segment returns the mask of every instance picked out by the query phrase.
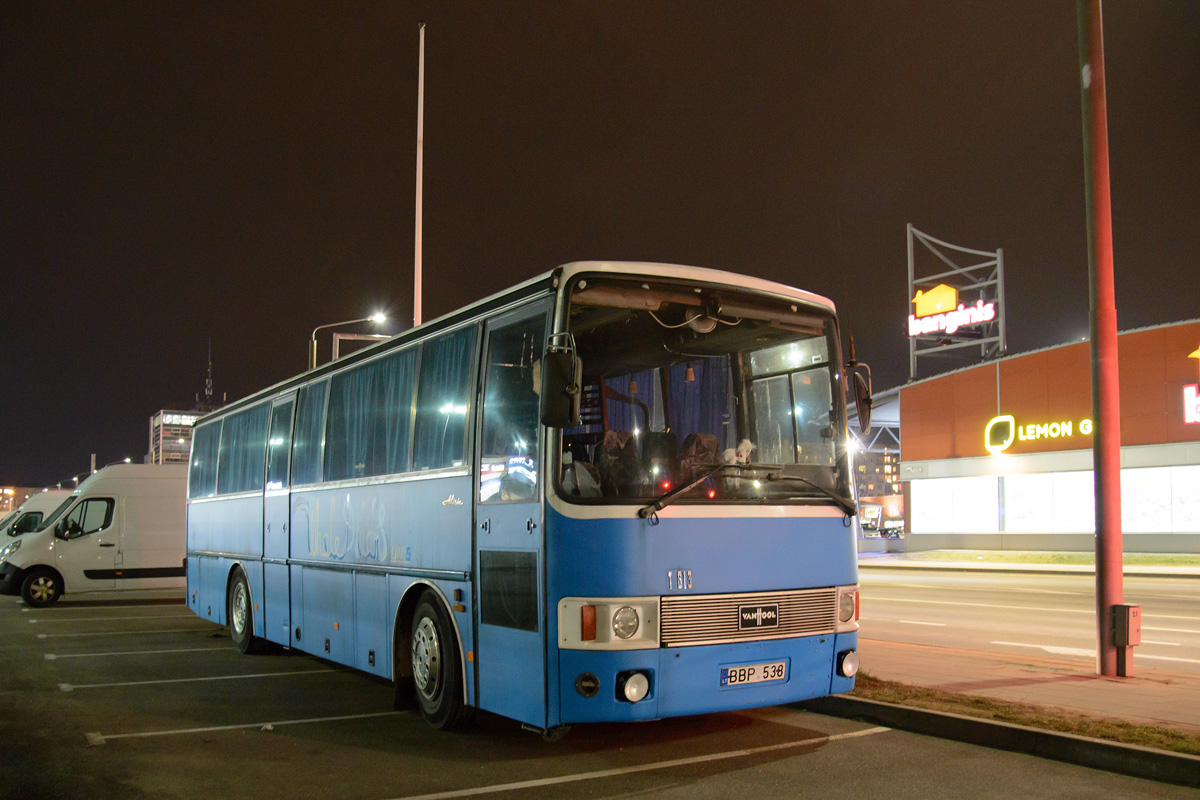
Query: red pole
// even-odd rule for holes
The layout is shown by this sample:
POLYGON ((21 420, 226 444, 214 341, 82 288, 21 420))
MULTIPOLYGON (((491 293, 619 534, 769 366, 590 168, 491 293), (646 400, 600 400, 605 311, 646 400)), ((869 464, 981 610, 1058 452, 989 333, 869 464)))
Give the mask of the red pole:
POLYGON ((1131 666, 1131 648, 1115 646, 1113 608, 1123 602, 1122 545, 1120 478, 1120 425, 1117 326, 1113 269, 1112 230, 1101 0, 1077 0, 1081 67, 1089 253, 1091 358, 1092 362, 1093 446, 1096 521, 1096 589, 1099 674, 1109 676, 1126 676, 1131 666))

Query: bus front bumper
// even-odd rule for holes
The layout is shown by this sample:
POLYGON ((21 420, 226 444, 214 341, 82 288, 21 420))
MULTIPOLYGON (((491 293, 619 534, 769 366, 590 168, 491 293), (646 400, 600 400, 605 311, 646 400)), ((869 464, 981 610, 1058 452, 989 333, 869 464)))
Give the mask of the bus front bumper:
POLYGON ((854 678, 838 675, 838 665, 844 652, 857 650, 857 632, 744 643, 627 651, 559 650, 560 724, 644 720, 785 704, 848 691, 854 688, 854 678), (648 684, 641 698, 632 703, 627 697, 642 694, 640 673, 648 684), (631 680, 638 684, 626 690, 631 680))

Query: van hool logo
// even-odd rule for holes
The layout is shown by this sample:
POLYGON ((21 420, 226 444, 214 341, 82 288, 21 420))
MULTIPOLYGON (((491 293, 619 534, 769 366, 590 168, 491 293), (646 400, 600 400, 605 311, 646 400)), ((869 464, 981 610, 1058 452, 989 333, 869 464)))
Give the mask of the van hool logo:
POLYGON ((739 606, 739 629, 752 629, 778 627, 779 619, 778 603, 773 605, 739 606))
POLYGON ((981 299, 971 306, 958 303, 958 290, 943 283, 927 291, 918 291, 912 301, 915 306, 916 314, 910 314, 908 320, 909 336, 911 337, 944 331, 953 335, 959 328, 992 321, 995 317, 995 303, 986 303, 981 299))

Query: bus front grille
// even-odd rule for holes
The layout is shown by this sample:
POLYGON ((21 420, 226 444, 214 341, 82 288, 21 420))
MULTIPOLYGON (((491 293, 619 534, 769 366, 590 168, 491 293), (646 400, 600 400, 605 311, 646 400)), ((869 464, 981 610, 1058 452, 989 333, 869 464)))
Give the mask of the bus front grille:
POLYGON ((837 588, 717 595, 667 596, 661 597, 661 647, 672 647, 799 637, 834 633, 837 623, 837 588))

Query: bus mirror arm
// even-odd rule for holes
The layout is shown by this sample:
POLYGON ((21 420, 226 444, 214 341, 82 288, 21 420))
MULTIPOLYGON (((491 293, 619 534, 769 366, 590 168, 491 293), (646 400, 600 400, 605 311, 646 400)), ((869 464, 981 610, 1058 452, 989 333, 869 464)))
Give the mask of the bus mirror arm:
POLYGON ((560 428, 571 428, 580 424, 582 365, 573 348, 563 349, 552 346, 547 348, 541 364, 540 421, 549 427, 560 428))

